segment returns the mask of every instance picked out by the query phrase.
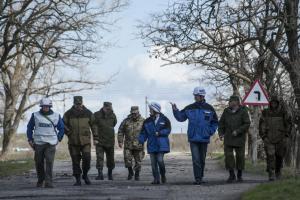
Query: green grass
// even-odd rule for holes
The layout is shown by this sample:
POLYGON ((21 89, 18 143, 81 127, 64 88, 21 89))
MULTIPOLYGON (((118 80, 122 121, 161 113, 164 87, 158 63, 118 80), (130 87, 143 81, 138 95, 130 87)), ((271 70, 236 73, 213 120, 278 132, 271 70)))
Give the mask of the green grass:
POLYGON ((262 184, 251 190, 250 190, 244 194, 243 193, 242 200, 267 200, 265 199, 272 200, 299 200, 300 198, 300 179, 294 179, 296 178, 292 179, 288 179, 280 181, 278 181, 266 184, 262 184))
POLYGON ((14 160, 4 161, 0 161, 0 177, 4 177, 12 175, 19 175, 30 170, 30 169, 34 168, 34 163, 33 159, 27 159, 25 160, 14 160))

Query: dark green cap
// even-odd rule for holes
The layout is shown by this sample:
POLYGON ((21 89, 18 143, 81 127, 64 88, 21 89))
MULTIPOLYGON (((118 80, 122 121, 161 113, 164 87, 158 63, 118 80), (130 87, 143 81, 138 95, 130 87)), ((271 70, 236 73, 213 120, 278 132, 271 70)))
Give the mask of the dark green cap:
POLYGON ((74 96, 73 100, 74 98, 74 104, 79 105, 83 103, 83 97, 81 96, 74 96))
POLYGON ((106 107, 112 107, 112 103, 110 102, 104 102, 103 106, 106 107))
POLYGON ((134 113, 139 113, 139 107, 137 106, 132 106, 131 109, 131 111, 129 112, 134 113))
POLYGON ((240 100, 239 96, 235 95, 232 95, 232 97, 231 95, 229 101, 232 102, 230 101, 235 101, 240 102, 240 100))

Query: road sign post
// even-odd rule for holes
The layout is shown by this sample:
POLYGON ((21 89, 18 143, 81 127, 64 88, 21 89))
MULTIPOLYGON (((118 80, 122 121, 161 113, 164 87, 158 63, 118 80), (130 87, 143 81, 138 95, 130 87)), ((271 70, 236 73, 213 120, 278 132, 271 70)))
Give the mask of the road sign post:
POLYGON ((242 104, 245 105, 253 106, 252 124, 252 128, 250 130, 251 137, 252 141, 251 146, 251 159, 253 164, 256 164, 257 160, 257 143, 259 128, 259 111, 260 113, 259 107, 261 106, 265 106, 269 105, 268 95, 266 91, 258 79, 253 84, 250 89, 246 94, 242 101, 242 104))

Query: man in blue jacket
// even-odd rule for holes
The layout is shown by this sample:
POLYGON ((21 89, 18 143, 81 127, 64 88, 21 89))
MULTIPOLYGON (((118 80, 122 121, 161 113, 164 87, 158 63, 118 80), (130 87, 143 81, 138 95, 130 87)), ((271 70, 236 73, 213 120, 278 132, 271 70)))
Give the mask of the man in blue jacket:
POLYGON ((205 98, 206 93, 204 89, 200 87, 195 87, 193 94, 195 99, 195 103, 187 106, 183 110, 179 111, 176 104, 172 104, 173 112, 175 118, 180 122, 186 121, 187 119, 189 120, 188 127, 188 141, 190 142, 190 146, 192 155, 194 176, 195 180, 194 184, 199 185, 203 183, 204 170, 207 148, 211 136, 214 134, 218 127, 218 118, 216 113, 214 109, 210 104, 206 103, 205 98))
POLYGON ((169 141, 168 137, 171 131, 171 124, 169 120, 166 116, 161 113, 161 106, 157 103, 154 102, 149 104, 150 113, 150 117, 145 120, 139 137, 139 143, 142 144, 147 141, 147 150, 150 155, 152 169, 152 173, 154 178, 153 184, 160 184, 160 180, 162 183, 166 183, 166 171, 164 161, 164 154, 170 152, 170 148, 169 141))
POLYGON ((56 145, 63 139, 64 131, 64 125, 60 115, 56 113, 51 110, 52 105, 52 101, 47 98, 43 98, 40 103, 41 110, 32 114, 31 118, 27 126, 27 136, 29 144, 35 151, 34 157, 36 168, 38 178, 37 187, 42 187, 44 183, 46 188, 53 188, 52 177, 54 158, 56 149, 56 145), (46 164, 46 168, 44 167, 44 163, 46 164))

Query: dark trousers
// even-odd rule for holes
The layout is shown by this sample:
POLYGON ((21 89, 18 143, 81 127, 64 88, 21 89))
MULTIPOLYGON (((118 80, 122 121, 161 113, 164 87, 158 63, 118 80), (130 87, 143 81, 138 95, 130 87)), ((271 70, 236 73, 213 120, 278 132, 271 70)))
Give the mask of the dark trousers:
POLYGON ((151 162, 152 172, 154 179, 158 181, 160 180, 160 175, 163 176, 165 176, 166 171, 164 161, 164 153, 150 153, 150 158, 151 162))
POLYGON ((51 184, 52 182, 53 167, 55 154, 56 150, 55 145, 46 144, 40 145, 35 144, 35 152, 34 157, 36 169, 37 172, 38 182, 41 183, 44 181, 48 184, 51 184), (45 169, 45 165, 46 163, 46 167, 45 169))
POLYGON ((89 144, 85 145, 69 145, 69 150, 72 161, 73 175, 76 176, 80 175, 83 173, 85 175, 87 174, 90 168, 91 156, 91 145, 89 144), (82 159, 82 169, 80 165, 82 159))
POLYGON ((190 142, 190 147, 192 156, 193 168, 194 173, 194 177, 196 181, 202 180, 202 179, 204 175, 205 162, 207 150, 208 143, 196 142, 190 142))
POLYGON ((104 153, 106 156, 106 162, 107 168, 112 170, 113 169, 115 168, 114 153, 114 146, 110 147, 108 147, 100 145, 96 145, 96 155, 97 159, 96 164, 96 168, 100 170, 103 170, 104 162, 104 153))
POLYGON ((264 147, 266 152, 267 162, 267 171, 271 171, 275 170, 277 174, 279 171, 280 173, 282 166, 283 168, 283 160, 287 150, 287 141, 285 138, 277 143, 273 143, 267 142, 264 143, 264 147))
POLYGON ((244 170, 245 162, 245 148, 244 146, 240 147, 230 146, 226 145, 224 146, 225 162, 225 166, 227 170, 234 170, 235 168, 238 170, 244 170), (234 152, 235 150, 235 154, 234 156, 234 152))

